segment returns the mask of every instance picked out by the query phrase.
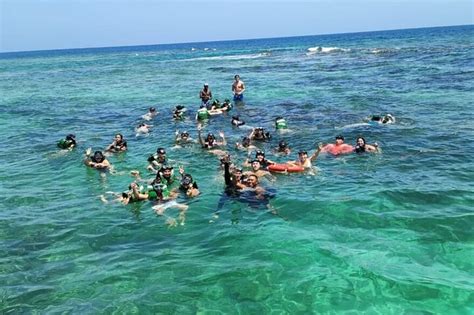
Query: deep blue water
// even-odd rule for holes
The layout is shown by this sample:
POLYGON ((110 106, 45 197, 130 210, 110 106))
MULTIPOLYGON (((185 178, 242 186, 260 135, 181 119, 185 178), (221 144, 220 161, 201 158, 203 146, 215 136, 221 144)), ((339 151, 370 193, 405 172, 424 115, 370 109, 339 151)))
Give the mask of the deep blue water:
MULTIPOLYGON (((406 314, 473 314, 474 308, 473 254, 474 198, 473 186, 474 86, 474 25, 410 30, 203 43, 11 53, 0 54, 0 206, 0 313, 152 313, 208 314, 227 313, 324 314, 329 313, 406 314), (322 155, 316 160, 314 173, 278 175, 276 182, 263 181, 263 185, 276 193, 269 201, 279 217, 239 200, 228 199, 218 219, 212 218, 225 189, 217 158, 201 150, 200 146, 174 147, 174 131, 187 129, 196 139, 196 124, 193 117, 199 105, 198 93, 203 83, 208 81, 216 98, 230 98, 233 75, 240 74, 246 85, 245 103, 237 105, 228 115, 213 117, 205 126, 205 132, 225 131, 232 160, 241 163, 247 155, 232 148, 249 130, 231 128, 229 116, 239 114, 249 125, 266 127, 274 136, 270 142, 257 144, 271 159, 281 162, 295 158, 298 149, 313 151, 317 143, 330 143, 340 133, 353 145, 358 135, 379 144, 383 153, 334 157, 322 155), (181 197, 177 201, 189 204, 185 225, 168 228, 163 217, 156 216, 148 203, 128 205, 101 202, 99 196, 109 191, 122 192, 133 179, 128 172, 136 168, 146 176, 146 158, 162 145, 175 166, 182 165, 196 178, 202 194, 192 201, 181 197), (81 164, 85 148, 104 149, 118 131, 124 134, 130 144, 128 153, 109 157, 118 173, 103 175, 81 164), (149 106, 155 106, 160 112, 149 137, 135 137, 134 129, 149 106), (368 115, 391 113, 397 118, 394 125, 374 126, 361 124, 368 115), (68 154, 57 150, 56 142, 70 132, 76 134, 80 146, 68 154), (288 141, 294 152, 288 157, 274 156, 272 150, 281 138, 288 141), (171 119, 171 109, 178 103, 188 107, 188 119, 178 123, 171 119), (286 117, 291 131, 282 134, 273 129, 273 120, 278 114, 286 117)), ((177 217, 177 210, 169 209, 166 216, 177 217)))

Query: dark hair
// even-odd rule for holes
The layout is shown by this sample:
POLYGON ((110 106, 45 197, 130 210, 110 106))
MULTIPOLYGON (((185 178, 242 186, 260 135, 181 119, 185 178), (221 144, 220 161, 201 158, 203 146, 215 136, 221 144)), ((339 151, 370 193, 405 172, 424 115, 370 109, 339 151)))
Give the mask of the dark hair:
POLYGON ((150 107, 149 110, 151 112, 153 112, 157 110, 153 107, 150 107))
POLYGON ((344 141, 344 137, 342 135, 338 135, 334 138, 337 140, 340 139, 344 141))
POLYGON ((283 149, 288 147, 288 145, 286 141, 285 140, 281 140, 279 143, 279 148, 283 149))
POLYGON ((75 135, 73 134, 69 134, 66 136, 66 140, 75 140, 75 135))
POLYGON ((255 154, 255 158, 256 157, 260 155, 264 157, 265 157, 265 152, 261 151, 262 150, 257 150, 255 154))
POLYGON ((120 136, 121 140, 123 139, 123 135, 121 133, 117 133, 116 136, 120 136))

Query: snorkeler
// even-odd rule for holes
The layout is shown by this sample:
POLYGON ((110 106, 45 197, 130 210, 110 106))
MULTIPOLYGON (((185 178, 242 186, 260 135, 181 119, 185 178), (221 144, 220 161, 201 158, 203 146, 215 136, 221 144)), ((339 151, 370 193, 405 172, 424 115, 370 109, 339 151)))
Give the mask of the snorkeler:
POLYGON ((185 115, 184 115, 187 110, 183 105, 176 105, 175 109, 173 111, 173 119, 178 120, 183 120, 185 117, 185 115))
MULTIPOLYGON (((266 159, 265 154, 265 152, 260 150, 257 150, 255 154, 255 160, 259 161, 260 163, 261 168, 266 169, 269 165, 276 164, 275 162, 270 160, 266 159)), ((245 163, 244 161, 244 166, 248 167, 251 166, 252 166, 250 161, 248 158, 245 163)))
POLYGON ((155 107, 150 107, 147 113, 142 116, 142 119, 149 121, 153 119, 153 118, 157 116, 158 112, 156 111, 155 107))
POLYGON ((372 152, 378 153, 379 151, 379 147, 377 143, 372 144, 374 145, 366 144, 366 139, 362 137, 358 137, 356 140, 355 152, 357 153, 372 152))
POLYGON ((183 191, 186 195, 186 196, 191 198, 194 197, 198 196, 200 193, 197 183, 193 180, 193 177, 189 174, 184 174, 184 169, 183 171, 182 178, 180 182, 179 190, 183 191))
POLYGON ((372 123, 385 124, 390 124, 395 123, 395 117, 390 114, 387 114, 383 116, 374 115, 368 117, 369 123, 374 122, 372 123))
POLYGON ((123 152, 127 150, 127 143, 124 139, 122 134, 116 134, 114 139, 112 143, 107 147, 105 151, 108 152, 115 153, 119 152, 123 152))
POLYGON ((252 170, 251 171, 247 171, 242 174, 245 176, 254 175, 260 178, 265 176, 266 177, 271 181, 273 181, 277 178, 268 171, 264 170, 261 168, 261 164, 259 160, 254 160, 252 161, 251 162, 251 166, 252 170))
POLYGON ((248 137, 252 140, 265 141, 271 139, 271 136, 269 132, 266 132, 264 128, 260 127, 256 128, 254 128, 248 137))
POLYGON ((221 150, 217 150, 214 148, 219 147, 226 146, 227 143, 223 132, 220 132, 219 135, 221 137, 222 141, 217 141, 215 136, 211 133, 208 133, 208 134, 204 140, 201 133, 202 128, 201 125, 198 125, 198 136, 199 142, 201 145, 203 149, 207 149, 212 153, 218 155, 222 155, 226 152, 221 150))
POLYGON ((182 145, 192 143, 196 142, 192 139, 187 131, 179 132, 179 130, 176 130, 175 133, 175 143, 178 145, 182 145))
POLYGON ((166 152, 164 148, 160 147, 158 147, 156 153, 150 156, 147 160, 150 163, 148 164, 147 169, 155 173, 158 173, 162 166, 166 164, 167 162, 166 152))
POLYGON ((224 111, 230 111, 232 108, 232 104, 229 99, 225 99, 221 106, 221 109, 224 111))
POLYGON ((104 154, 100 151, 95 151, 93 156, 91 156, 91 150, 89 147, 86 152, 84 162, 85 165, 91 167, 91 168, 102 169, 109 169, 111 166, 110 162, 105 158, 104 154))
POLYGON ((331 153, 331 154, 336 156, 342 154, 352 153, 354 151, 354 147, 348 144, 344 144, 344 137, 341 135, 339 135, 335 137, 335 143, 333 144, 327 144, 322 147, 321 152, 326 152, 331 153))
POLYGON ((246 124, 245 123, 243 120, 240 120, 240 117, 237 115, 233 116, 232 117, 231 124, 234 126, 238 127, 246 124))
POLYGON ((250 140, 248 137, 244 136, 239 144, 239 142, 236 142, 235 148, 239 150, 244 150, 249 152, 258 149, 256 146, 252 145, 250 140))
POLYGON ((196 114, 196 120, 201 121, 209 119, 210 115, 210 114, 208 110, 204 104, 202 104, 198 110, 196 114))
POLYGON ((279 116, 275 119, 275 127, 277 130, 282 129, 288 129, 288 126, 286 121, 283 117, 279 116))
POLYGON ((274 150, 275 153, 282 155, 287 155, 291 154, 291 149, 288 144, 285 140, 281 140, 278 145, 274 150))
POLYGON ((150 127, 151 129, 152 125, 149 125, 144 123, 140 123, 135 129, 136 135, 137 137, 142 134, 147 135, 150 131, 150 127))
POLYGON ((64 138, 66 139, 61 139, 61 140, 57 142, 57 146, 61 149, 64 149, 71 150, 77 146, 77 144, 75 138, 76 138, 74 134, 69 134, 64 138))

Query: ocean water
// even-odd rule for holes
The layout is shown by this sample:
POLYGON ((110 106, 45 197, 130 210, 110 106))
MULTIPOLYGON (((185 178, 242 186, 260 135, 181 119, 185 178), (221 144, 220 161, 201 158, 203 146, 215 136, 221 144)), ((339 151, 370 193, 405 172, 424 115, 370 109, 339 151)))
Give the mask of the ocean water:
MULTIPOLYGON (((0 54, 0 313, 93 314, 101 313, 224 314, 474 314, 474 159, 474 26, 463 26, 379 32, 221 42, 0 54), (313 151, 317 143, 332 143, 336 135, 343 134, 349 144, 362 134, 369 143, 378 142, 383 153, 335 157, 319 155, 314 174, 279 175, 275 182, 263 181, 263 185, 276 191, 270 203, 280 216, 235 200, 227 200, 217 220, 212 217, 225 188, 217 158, 194 146, 179 148, 173 144, 175 130, 187 130, 196 138, 196 122, 192 119, 200 101, 197 95, 204 82, 208 82, 217 99, 230 98, 233 75, 240 74, 247 87, 244 104, 237 104, 229 114, 212 118, 205 126, 205 132, 224 131, 229 143, 227 149, 237 163, 247 157, 232 146, 249 131, 230 127, 230 115, 239 114, 248 125, 265 127, 274 135, 270 142, 256 145, 267 152, 267 157, 277 161, 295 160, 298 149, 313 151), (102 202, 99 196, 109 191, 122 192, 132 180, 129 171, 137 168, 147 177, 146 158, 162 145, 175 166, 181 165, 196 178, 202 194, 191 201, 181 197, 177 201, 189 204, 185 226, 168 227, 165 217, 155 216, 150 203, 124 205, 102 202), (118 174, 102 174, 81 164, 85 148, 103 149, 119 131, 128 139, 129 152, 109 157, 118 174), (135 137, 134 129, 149 106, 155 106, 160 112, 149 137, 135 137), (397 123, 385 127, 360 124, 370 114, 394 114, 397 123), (76 134, 80 146, 72 152, 59 152, 54 144, 70 132, 76 134), (294 151, 290 157, 274 156, 271 151, 281 138, 287 140, 294 151), (179 123, 171 120, 171 109, 178 103, 188 107, 188 119, 179 123), (272 124, 277 115, 286 116, 291 130, 278 134, 272 124)), ((168 217, 177 217, 177 210, 167 209, 168 217)))

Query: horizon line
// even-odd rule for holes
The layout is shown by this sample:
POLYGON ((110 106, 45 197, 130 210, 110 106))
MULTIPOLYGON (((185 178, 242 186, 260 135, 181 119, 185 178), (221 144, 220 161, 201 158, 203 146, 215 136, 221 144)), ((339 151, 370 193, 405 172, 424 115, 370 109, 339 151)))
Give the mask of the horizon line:
POLYGON ((214 43, 219 42, 242 41, 255 40, 276 39, 319 36, 338 35, 352 34, 371 33, 392 31, 407 30, 427 29, 434 28, 453 27, 457 27, 474 26, 474 24, 461 24, 459 25, 451 25, 429 26, 414 27, 397 29, 383 29, 368 31, 343 32, 337 33, 325 33, 315 34, 295 35, 279 37, 280 36, 268 37, 252 38, 230 39, 221 40, 181 42, 181 43, 174 42, 174 43, 146 44, 133 45, 121 46, 106 46, 84 47, 62 48, 43 49, 33 50, 20 50, 4 51, 0 51, 0 55, 5 54, 46 52, 49 51, 59 52, 57 51, 80 50, 109 49, 114 48, 124 48, 139 47, 156 46, 179 45, 193 44, 214 43))

